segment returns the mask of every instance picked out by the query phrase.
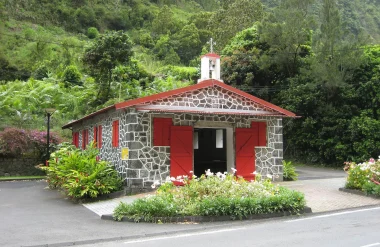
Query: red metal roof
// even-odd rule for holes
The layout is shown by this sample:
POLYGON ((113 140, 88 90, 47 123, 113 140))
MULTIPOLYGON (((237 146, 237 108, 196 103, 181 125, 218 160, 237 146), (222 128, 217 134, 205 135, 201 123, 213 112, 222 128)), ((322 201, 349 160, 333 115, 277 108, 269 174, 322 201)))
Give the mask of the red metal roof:
POLYGON ((62 129, 65 129, 70 127, 74 124, 90 118, 94 116, 107 111, 111 109, 114 109, 115 107, 115 105, 110 105, 112 106, 109 106, 105 108, 101 109, 82 118, 77 120, 72 121, 67 124, 63 126, 62 125, 62 129))
MULTIPOLYGON (((113 108, 117 110, 129 107, 136 106, 148 103, 157 100, 193 91, 200 89, 209 87, 218 86, 224 89, 251 100, 263 106, 271 109, 276 111, 269 115, 267 114, 260 114, 263 116, 274 116, 293 117, 297 117, 294 113, 286 110, 280 107, 261 99, 251 95, 217 80, 210 79, 197 84, 185 87, 164 92, 127 101, 116 104, 102 109, 98 111, 84 117, 78 120, 71 122, 67 124, 62 127, 63 129, 71 127, 74 124, 90 118, 96 115, 109 110, 113 108)), ((188 110, 182 110, 182 112, 206 113, 189 108, 188 110)), ((243 112, 231 113, 224 113, 227 114, 232 114, 247 115, 247 112, 241 111, 243 112)), ((159 109, 150 109, 153 111, 159 111, 159 109)), ((221 113, 215 113, 216 114, 223 114, 221 113)), ((260 115, 259 113, 254 115, 260 115)))
POLYGON ((251 95, 240 90, 225 84, 217 80, 211 79, 210 80, 206 80, 201 83, 177 89, 164 92, 149 96, 127 101, 121 103, 115 104, 116 109, 119 109, 142 104, 161 99, 176 95, 195 90, 214 86, 218 86, 232 92, 249 99, 263 106, 267 107, 276 111, 288 117, 296 117, 295 114, 280 107, 266 101, 251 95))

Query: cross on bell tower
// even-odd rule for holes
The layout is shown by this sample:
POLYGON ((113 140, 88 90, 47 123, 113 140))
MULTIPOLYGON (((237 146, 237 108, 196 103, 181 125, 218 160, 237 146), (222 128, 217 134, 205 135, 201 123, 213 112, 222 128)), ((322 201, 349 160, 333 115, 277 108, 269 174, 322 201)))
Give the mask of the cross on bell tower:
POLYGON ((198 81, 198 83, 202 82, 203 81, 212 79, 217 80, 222 82, 221 78, 220 77, 220 56, 214 53, 213 51, 214 45, 216 45, 215 41, 211 37, 210 40, 206 43, 210 45, 210 53, 206 54, 201 57, 201 77, 198 81))
POLYGON ((212 40, 214 39, 212 38, 209 39, 211 40, 206 43, 209 44, 210 44, 210 53, 213 53, 213 46, 216 45, 216 42, 212 40))

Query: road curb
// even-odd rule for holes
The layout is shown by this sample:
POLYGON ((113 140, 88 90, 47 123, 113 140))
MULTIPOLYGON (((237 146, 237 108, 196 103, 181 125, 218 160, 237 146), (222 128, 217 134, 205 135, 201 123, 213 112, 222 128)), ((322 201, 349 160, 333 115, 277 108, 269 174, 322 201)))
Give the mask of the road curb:
POLYGON ((12 178, 14 179, 1 179, 0 182, 4 182, 19 181, 34 181, 38 180, 43 181, 41 180, 46 180, 46 178, 36 178, 20 179, 16 179, 12 178))
POLYGON ((349 189, 345 188, 339 188, 339 192, 340 191, 353 194, 358 195, 364 196, 376 199, 380 199, 380 197, 378 196, 366 194, 365 192, 358 190, 349 189))
MULTIPOLYGON (((263 214, 249 215, 244 217, 235 219, 230 216, 190 216, 168 217, 155 217, 153 220, 154 223, 160 222, 167 223, 178 223, 193 222, 197 223, 212 222, 228 221, 241 220, 257 220, 264 219, 281 217, 295 215, 294 213, 287 211, 283 212, 273 213, 267 214, 263 214)), ((312 208, 305 206, 304 209, 296 214, 305 214, 312 213, 312 208)), ((114 220, 113 215, 111 214, 100 215, 102 220, 114 220)), ((121 220, 123 222, 135 222, 134 218, 129 218, 124 216, 121 220)), ((138 222, 144 222, 151 223, 142 219, 138 222)))

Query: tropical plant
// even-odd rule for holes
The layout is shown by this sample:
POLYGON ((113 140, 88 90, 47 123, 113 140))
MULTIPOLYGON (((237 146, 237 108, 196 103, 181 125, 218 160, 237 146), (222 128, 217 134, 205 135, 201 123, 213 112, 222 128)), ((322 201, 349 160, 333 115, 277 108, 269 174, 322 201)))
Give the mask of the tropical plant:
POLYGON ((98 160, 97 156, 99 152, 94 143, 90 144, 85 150, 81 150, 68 143, 62 143, 57 151, 51 154, 51 158, 48 166, 39 167, 47 173, 47 181, 50 188, 57 188, 62 190, 69 198, 76 199, 93 198, 119 190, 122 188, 122 180, 114 168, 108 162, 98 160))
POLYGON ((283 176, 284 180, 293 181, 297 180, 298 179, 298 175, 293 164, 292 165, 292 161, 287 161, 283 160, 282 162, 283 166, 283 176))

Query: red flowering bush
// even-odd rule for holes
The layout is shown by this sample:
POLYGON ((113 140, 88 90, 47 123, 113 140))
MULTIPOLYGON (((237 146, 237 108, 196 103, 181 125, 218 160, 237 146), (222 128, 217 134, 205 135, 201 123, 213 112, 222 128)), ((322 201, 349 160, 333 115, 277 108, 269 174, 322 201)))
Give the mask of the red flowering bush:
MULTIPOLYGON (((27 130, 15 128, 7 128, 0 132, 0 155, 9 156, 13 156, 32 155, 36 157, 43 157, 46 153, 47 139, 46 141, 47 134, 45 131, 33 130, 27 130)), ((53 131, 50 135, 50 145, 54 146, 61 142, 61 138, 55 133, 53 131)))

